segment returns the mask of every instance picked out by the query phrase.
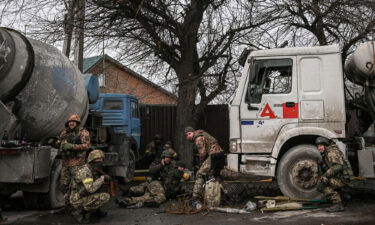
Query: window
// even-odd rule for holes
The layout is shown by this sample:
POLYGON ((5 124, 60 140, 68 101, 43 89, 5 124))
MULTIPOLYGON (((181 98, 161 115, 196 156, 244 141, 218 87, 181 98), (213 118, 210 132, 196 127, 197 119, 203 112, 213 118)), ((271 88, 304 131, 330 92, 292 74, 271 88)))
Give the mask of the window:
POLYGON ((137 102, 133 101, 131 101, 131 111, 132 115, 130 115, 134 118, 139 118, 139 115, 138 106, 137 102))
POLYGON ((123 108, 123 101, 121 100, 116 100, 104 99, 103 108, 106 110, 122 110, 123 108))
POLYGON ((105 87, 105 78, 106 78, 105 74, 100 74, 98 75, 99 87, 105 87))
POLYGON ((270 59, 268 60, 257 60, 251 63, 250 71, 249 82, 245 98, 245 103, 260 103, 263 94, 283 94, 291 92, 292 84, 292 64, 293 64, 291 59, 270 59))

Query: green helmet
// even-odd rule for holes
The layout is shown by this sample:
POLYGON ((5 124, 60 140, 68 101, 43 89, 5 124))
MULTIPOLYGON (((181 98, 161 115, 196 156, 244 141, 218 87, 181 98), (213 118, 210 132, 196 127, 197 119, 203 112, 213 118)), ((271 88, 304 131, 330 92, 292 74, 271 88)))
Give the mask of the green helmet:
POLYGON ((329 139, 328 139, 324 137, 318 137, 317 139, 316 137, 315 144, 315 145, 319 145, 320 144, 327 146, 329 145, 329 139))
POLYGON ((162 152, 161 157, 162 158, 167 158, 165 157, 169 158, 172 158, 173 156, 171 152, 167 150, 166 150, 162 152))
POLYGON ((88 163, 89 163, 95 160, 96 159, 103 158, 103 160, 105 156, 103 151, 102 151, 98 149, 97 149, 95 150, 94 150, 91 152, 90 153, 88 156, 88 161, 87 159, 88 163))

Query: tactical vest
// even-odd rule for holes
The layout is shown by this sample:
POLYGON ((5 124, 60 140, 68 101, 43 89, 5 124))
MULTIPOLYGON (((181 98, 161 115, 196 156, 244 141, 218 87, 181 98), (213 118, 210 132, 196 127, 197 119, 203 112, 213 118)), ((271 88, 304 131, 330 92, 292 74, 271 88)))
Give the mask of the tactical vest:
POLYGON ((175 166, 175 161, 171 161, 171 163, 163 167, 161 171, 160 172, 160 179, 166 191, 166 193, 169 198, 174 195, 179 191, 180 187, 180 181, 182 177, 183 173, 183 171, 178 170, 175 166))
MULTIPOLYGON (((80 127, 79 128, 69 132, 66 132, 65 136, 62 137, 62 142, 65 141, 72 144, 82 144, 81 137, 80 139, 80 135, 81 131, 85 128, 80 127)), ((84 152, 80 151, 64 151, 63 149, 62 154, 63 164, 66 165, 68 165, 72 163, 73 161, 83 157, 84 158, 85 156, 84 152)), ((77 163, 81 165, 83 164, 85 160, 83 159, 80 159, 81 163, 77 163)))
POLYGON ((328 160, 328 153, 332 151, 334 151, 338 153, 343 160, 343 169, 342 174, 335 175, 338 177, 336 178, 342 178, 348 180, 352 180, 354 176, 353 173, 351 166, 349 162, 342 152, 335 146, 328 146, 326 150, 322 155, 323 161, 323 168, 325 171, 329 169, 332 165, 327 164, 328 160))

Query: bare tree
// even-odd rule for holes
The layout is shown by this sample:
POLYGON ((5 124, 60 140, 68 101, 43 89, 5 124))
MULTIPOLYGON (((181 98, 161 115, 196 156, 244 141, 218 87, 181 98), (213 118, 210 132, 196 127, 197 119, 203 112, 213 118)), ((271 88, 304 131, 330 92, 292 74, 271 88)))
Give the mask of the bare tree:
MULTIPOLYGON (((342 57, 344 62, 353 46, 360 41, 367 40, 375 35, 375 12, 374 7, 375 3, 373 1, 365 0, 352 1, 348 0, 286 0, 278 1, 272 0, 274 9, 283 11, 283 18, 279 21, 289 33, 297 34, 299 30, 304 30, 314 37, 318 45, 326 45, 334 43, 342 43, 342 57)), ((308 35, 304 36, 309 39, 308 35)))
POLYGON ((164 67, 167 72, 166 78, 172 79, 177 83, 178 99, 175 141, 183 158, 191 165, 193 155, 187 147, 183 131, 184 127, 188 125, 194 126, 205 106, 221 93, 226 90, 235 61, 232 57, 233 47, 239 37, 270 21, 272 17, 266 13, 266 6, 260 1, 251 1, 201 0, 161 0, 151 1, 129 0, 125 1, 97 0, 92 0, 87 3, 88 10, 86 20, 86 29, 88 36, 102 35, 111 38, 112 42, 117 48, 121 48, 126 51, 126 55, 129 59, 141 61, 145 63, 149 62, 156 68, 164 67))

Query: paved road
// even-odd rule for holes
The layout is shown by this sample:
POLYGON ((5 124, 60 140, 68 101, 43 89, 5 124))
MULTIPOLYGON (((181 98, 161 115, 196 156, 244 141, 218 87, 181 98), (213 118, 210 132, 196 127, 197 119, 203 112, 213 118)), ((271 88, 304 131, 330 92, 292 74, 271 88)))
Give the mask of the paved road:
MULTIPOLYGON (((259 210, 253 211, 249 214, 230 214, 214 212, 189 215, 185 215, 167 214, 163 212, 163 206, 159 208, 124 209, 118 208, 116 204, 112 202, 105 207, 109 214, 106 218, 95 224, 102 225, 118 225, 122 224, 133 225, 205 225, 213 224, 218 225, 231 225, 274 224, 297 225, 301 224, 306 225, 320 224, 328 225, 335 224, 339 225, 346 224, 375 224, 375 199, 373 196, 369 198, 365 196, 356 196, 348 206, 345 212, 335 213, 328 213, 321 209, 282 212, 266 213, 262 214, 259 210)), ((4 216, 9 220, 3 224, 28 225, 32 224, 45 225, 53 225, 76 224, 71 216, 54 214, 50 211, 29 211, 12 208, 4 212, 4 216)))

